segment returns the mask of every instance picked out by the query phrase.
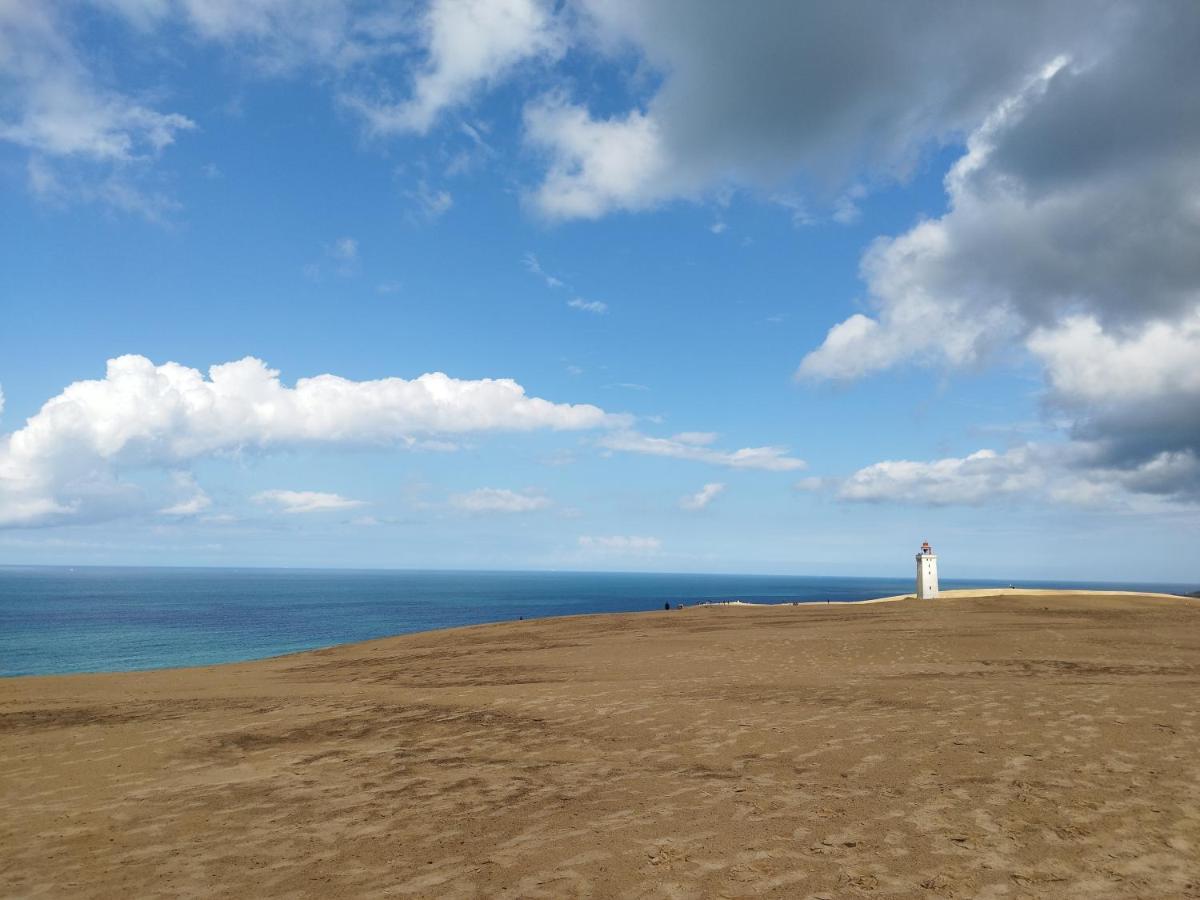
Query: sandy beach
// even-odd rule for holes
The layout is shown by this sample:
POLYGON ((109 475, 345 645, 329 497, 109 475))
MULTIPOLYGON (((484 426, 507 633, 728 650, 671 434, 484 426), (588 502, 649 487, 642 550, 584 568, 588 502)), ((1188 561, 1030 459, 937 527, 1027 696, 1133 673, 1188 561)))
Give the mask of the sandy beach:
POLYGON ((1200 897, 1200 601, 1169 597, 1003 591, 925 602, 759 607, 729 606, 506 623, 387 639, 245 664, 139 673, 0 680, 0 895, 7 897, 828 897, 1200 897))

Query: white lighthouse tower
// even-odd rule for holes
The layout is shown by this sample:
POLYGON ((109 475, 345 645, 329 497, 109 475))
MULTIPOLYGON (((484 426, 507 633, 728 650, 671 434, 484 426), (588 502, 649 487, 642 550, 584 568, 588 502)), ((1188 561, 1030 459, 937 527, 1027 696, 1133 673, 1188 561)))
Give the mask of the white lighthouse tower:
POLYGON ((938 580, 937 557, 933 552, 928 542, 924 542, 919 553, 915 556, 917 569, 916 580, 916 594, 919 599, 935 599, 938 595, 939 589, 938 580))

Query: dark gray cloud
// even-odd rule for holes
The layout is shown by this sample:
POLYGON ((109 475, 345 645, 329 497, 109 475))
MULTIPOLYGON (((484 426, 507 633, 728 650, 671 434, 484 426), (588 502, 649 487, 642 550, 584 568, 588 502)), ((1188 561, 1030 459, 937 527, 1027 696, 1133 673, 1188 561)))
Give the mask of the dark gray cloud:
POLYGON ((530 143, 549 156, 548 176, 532 198, 540 211, 553 218, 595 217, 615 209, 643 209, 667 200, 696 197, 728 185, 761 187, 797 178, 824 209, 839 209, 839 193, 861 178, 903 177, 927 147, 971 131, 997 102, 1019 88, 1030 73, 1062 53, 1093 55, 1117 26, 1119 6, 1071 0, 998 4, 948 4, 923 0, 896 4, 882 0, 824 4, 768 0, 756 3, 614 0, 583 0, 579 43, 614 54, 632 49, 645 69, 659 74, 657 86, 641 106, 599 117, 585 105, 557 96, 532 105, 527 125, 530 143))
POLYGON ((806 379, 853 378, 910 361, 971 365, 1018 343, 1044 368, 1047 410, 1067 419, 1069 436, 1089 449, 1062 465, 1116 482, 1129 491, 1197 498, 1200 452, 1200 197, 1200 7, 1191 2, 1109 6, 1086 46, 1068 51, 999 102, 969 135, 966 152, 946 177, 949 212, 895 237, 879 239, 863 257, 862 268, 875 314, 853 316, 831 329, 823 345, 805 356, 798 374, 806 379))
POLYGON ((777 0, 748 4, 676 2, 615 4, 606 0, 589 5, 597 19, 626 34, 666 76, 647 109, 660 125, 671 158, 705 172, 725 172, 754 181, 803 172, 835 178, 854 177, 862 167, 905 168, 928 141, 974 127, 996 101, 1016 88, 1031 70, 1058 54, 1073 50, 1090 40, 1077 26, 1085 6, 1102 18, 1107 15, 1104 5, 1071 3, 949 4, 938 2, 859 2, 816 4, 777 0))

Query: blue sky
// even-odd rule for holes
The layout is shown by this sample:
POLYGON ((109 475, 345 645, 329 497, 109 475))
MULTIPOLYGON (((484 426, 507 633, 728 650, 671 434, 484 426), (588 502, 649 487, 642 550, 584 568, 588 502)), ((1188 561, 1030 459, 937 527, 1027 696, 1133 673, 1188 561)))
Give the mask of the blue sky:
POLYGON ((399 4, 131 0, 0 6, 0 390, 0 562, 606 569, 887 575, 907 572, 921 539, 939 548, 946 577, 1195 580, 1200 414, 1200 288, 1196 102, 1183 88, 1196 65, 1185 46, 1199 19, 1189 4, 1121 8, 1085 27, 1060 4, 1031 4, 1024 14, 862 4, 840 12, 766 3, 752 13, 714 5, 431 1, 399 4), (1112 109, 1138 114, 1136 141, 1112 109))

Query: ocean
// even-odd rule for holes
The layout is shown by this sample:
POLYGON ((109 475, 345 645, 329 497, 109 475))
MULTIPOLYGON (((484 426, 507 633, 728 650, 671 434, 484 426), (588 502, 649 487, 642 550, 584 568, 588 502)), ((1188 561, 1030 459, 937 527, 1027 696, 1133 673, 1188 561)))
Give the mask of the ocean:
MULTIPOLYGON (((661 610, 665 604, 734 600, 773 603, 868 599, 913 591, 913 578, 884 578, 557 572, 139 568, 95 567, 0 567, 0 676, 134 670, 240 661, 399 634, 488 622, 588 613, 661 610)), ((1025 586, 1186 592, 1195 586, 1066 582, 1041 582, 1025 586)), ((942 587, 1001 586, 1002 582, 943 580, 942 587)))

